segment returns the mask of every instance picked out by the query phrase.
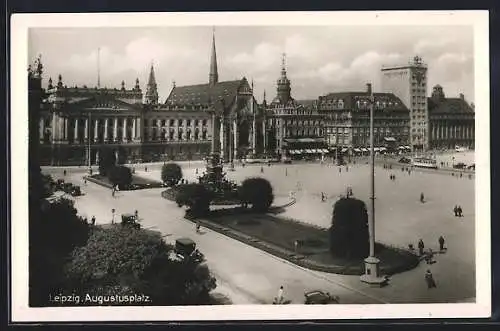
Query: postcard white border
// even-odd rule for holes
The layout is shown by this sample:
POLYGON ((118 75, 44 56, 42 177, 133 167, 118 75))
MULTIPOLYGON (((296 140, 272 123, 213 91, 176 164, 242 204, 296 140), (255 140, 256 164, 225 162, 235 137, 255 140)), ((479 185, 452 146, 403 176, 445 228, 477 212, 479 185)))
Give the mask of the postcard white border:
POLYGON ((76 321, 139 321, 238 320, 343 319, 441 318, 489 317, 491 313, 490 210, 489 95, 489 13, 485 11, 442 11, 372 12, 243 12, 221 13, 140 13, 88 14, 16 14, 11 17, 11 149, 11 249, 12 275, 11 309, 13 322, 76 321), (271 25, 288 26, 355 25, 359 26, 390 25, 436 26, 441 25, 470 25, 474 27, 476 129, 476 195, 476 303, 444 304, 331 305, 327 306, 299 305, 249 305, 190 307, 89 307, 67 308, 28 308, 28 183, 27 168, 28 162, 27 87, 28 45, 28 29, 36 27, 125 27, 194 26, 267 26, 271 25))

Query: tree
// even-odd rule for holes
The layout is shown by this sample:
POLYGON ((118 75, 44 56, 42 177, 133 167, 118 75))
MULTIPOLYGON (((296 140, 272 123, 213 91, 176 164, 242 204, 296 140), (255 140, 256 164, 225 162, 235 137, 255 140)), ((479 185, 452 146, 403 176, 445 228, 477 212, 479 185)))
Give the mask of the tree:
POLYGON ((80 289, 84 293, 98 293, 126 294, 139 293, 149 296, 153 305, 179 305, 207 303, 208 293, 216 287, 215 279, 202 261, 188 258, 177 260, 173 246, 165 243, 161 237, 160 233, 142 229, 137 229, 116 225, 112 227, 96 229, 88 241, 87 245, 74 251, 73 258, 66 268, 68 278, 76 288, 80 289))
POLYGON ((368 213, 364 202, 354 198, 350 197, 348 198, 342 198, 335 203, 332 218, 332 225, 330 229, 330 248, 332 255, 339 257, 356 258, 368 257, 369 251, 368 213))
POLYGON ((249 178, 244 180, 242 184, 238 190, 238 194, 239 198, 244 205, 251 204, 253 209, 260 212, 264 212, 268 210, 274 200, 273 189, 269 181, 263 178, 249 178))
POLYGON ((106 177, 110 169, 116 165, 116 156, 114 150, 110 148, 101 148, 99 151, 99 174, 106 177))
POLYGON ((131 185, 132 181, 132 173, 131 169, 125 166, 116 166, 109 169, 108 178, 110 182, 114 185, 118 185, 120 189, 126 189, 131 185))
POLYGON ((205 185, 197 183, 192 183, 179 186, 176 197, 176 203, 180 206, 188 206, 190 209, 190 214, 196 217, 205 215, 209 210, 210 203, 213 198, 213 193, 207 189, 205 185))
POLYGON ((178 164, 174 163, 168 163, 164 165, 163 164, 161 176, 163 182, 168 186, 172 186, 177 184, 183 177, 182 170, 180 166, 178 164))
POLYGON ((89 236, 90 230, 89 226, 86 221, 77 215, 77 212, 73 205, 73 201, 65 199, 61 199, 51 203, 44 201, 43 207, 38 209, 39 216, 30 219, 29 254, 30 267, 29 271, 30 303, 31 306, 47 306, 49 296, 59 292, 64 289, 72 290, 71 286, 68 286, 64 277, 64 266, 70 257, 73 250, 77 247, 85 245, 89 236))

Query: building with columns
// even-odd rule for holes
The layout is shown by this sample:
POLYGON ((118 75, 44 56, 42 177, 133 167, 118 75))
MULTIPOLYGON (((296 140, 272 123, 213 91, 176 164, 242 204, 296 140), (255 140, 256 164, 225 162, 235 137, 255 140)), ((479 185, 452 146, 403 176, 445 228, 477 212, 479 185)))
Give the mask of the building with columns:
MULTIPOLYGON (((331 93, 318 98, 318 111, 324 117, 327 140, 329 146, 338 148, 345 152, 366 152, 370 145, 370 115, 371 93, 371 84, 367 84, 367 91, 355 92, 343 92, 331 93)), ((377 148, 402 147, 409 144, 410 117, 408 109, 398 97, 391 93, 373 93, 374 103, 374 143, 377 148)))
POLYGON ((403 65, 389 66, 382 67, 382 92, 392 93, 400 99, 410 112, 410 146, 415 150, 426 150, 429 146, 429 120, 427 102, 427 66, 419 56, 415 56, 409 63, 403 65))
POLYGON ((432 97, 428 98, 430 126, 430 147, 436 149, 451 149, 457 146, 474 149, 475 135, 475 107, 473 103, 469 104, 462 93, 458 98, 447 98, 440 84, 433 87, 432 97))

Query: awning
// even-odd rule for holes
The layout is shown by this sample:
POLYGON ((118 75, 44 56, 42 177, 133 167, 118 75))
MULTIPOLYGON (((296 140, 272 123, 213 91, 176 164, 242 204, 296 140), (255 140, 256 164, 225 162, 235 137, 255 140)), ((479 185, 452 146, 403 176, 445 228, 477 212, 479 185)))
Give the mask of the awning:
POLYGON ((393 137, 384 137, 385 142, 386 141, 394 142, 397 140, 393 137))
POLYGON ((403 146, 407 149, 411 149, 411 147, 409 146, 403 146))
POLYGON ((360 149, 364 152, 368 152, 368 149, 366 148, 362 148, 360 149))
POLYGON ((356 152, 360 152, 362 151, 358 148, 354 148, 354 151, 356 152))
POLYGON ((380 148, 376 147, 374 147, 374 151, 376 152, 380 151, 380 148))
POLYGON ((388 149, 384 147, 380 147, 380 151, 384 151, 388 149))
POLYGON ((322 149, 323 153, 329 153, 329 150, 327 149, 322 149))
POLYGON ((405 149, 405 146, 399 146, 398 149, 405 149))
POLYGON ((342 152, 346 152, 348 149, 349 148, 342 148, 342 152))
POLYGON ((310 149, 306 149, 306 153, 312 154, 314 152, 310 149))
POLYGON ((292 155, 293 155, 297 152, 294 150, 289 150, 288 153, 292 155))

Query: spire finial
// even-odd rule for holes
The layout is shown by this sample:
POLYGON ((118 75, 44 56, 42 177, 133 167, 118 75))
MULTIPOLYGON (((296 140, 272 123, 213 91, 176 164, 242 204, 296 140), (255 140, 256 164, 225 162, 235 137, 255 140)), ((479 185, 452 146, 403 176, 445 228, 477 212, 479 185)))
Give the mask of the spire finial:
POLYGON ((100 88, 100 47, 98 47, 97 54, 97 87, 100 88))
POLYGON ((286 53, 282 53, 282 70, 286 70, 286 53))
POLYGON ((209 80, 209 84, 210 86, 214 86, 218 81, 217 59, 216 55, 215 36, 215 27, 213 27, 213 33, 212 48, 210 64, 209 80))

